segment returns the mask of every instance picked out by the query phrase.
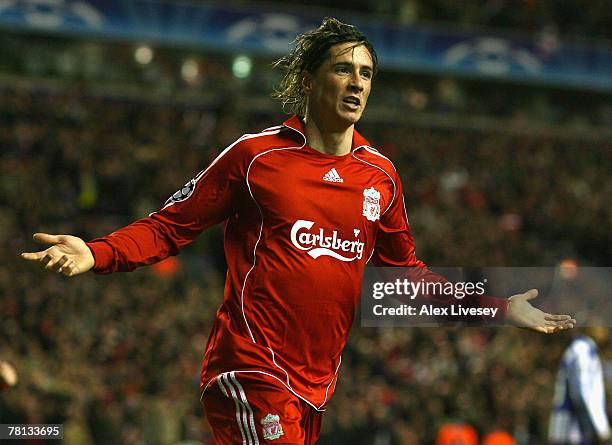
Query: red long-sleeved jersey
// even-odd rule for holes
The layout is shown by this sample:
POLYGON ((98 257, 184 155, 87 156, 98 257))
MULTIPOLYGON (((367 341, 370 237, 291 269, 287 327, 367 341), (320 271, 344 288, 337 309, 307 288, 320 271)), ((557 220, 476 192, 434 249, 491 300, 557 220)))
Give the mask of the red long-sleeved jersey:
MULTIPOLYGON (((359 299, 362 274, 368 259, 381 266, 426 266, 415 257, 414 245, 405 210, 401 182, 391 161, 372 148, 360 134, 354 131, 351 153, 343 156, 326 155, 307 146, 301 120, 294 116, 282 125, 256 134, 247 134, 225 149, 214 162, 170 198, 162 209, 107 236, 88 243, 95 257, 94 271, 101 273, 130 270, 176 254, 208 227, 225 220, 225 251, 228 267, 223 303, 219 308, 203 361, 201 388, 204 392, 209 383, 222 372, 235 371, 261 373, 273 378, 316 409, 322 409, 333 392, 344 348, 359 299)), ((500 302, 500 317, 504 317, 506 305, 500 302)))

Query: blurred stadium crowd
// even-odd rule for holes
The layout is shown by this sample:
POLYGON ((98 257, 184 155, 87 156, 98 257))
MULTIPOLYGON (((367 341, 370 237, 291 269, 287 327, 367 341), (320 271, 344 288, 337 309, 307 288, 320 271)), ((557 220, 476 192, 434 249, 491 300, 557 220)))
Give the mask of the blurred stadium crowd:
MULTIPOLYGON (((86 93, 6 86, 0 90, 0 232, 2 236, 0 279, 1 357, 16 366, 21 382, 0 397, 0 423, 65 423, 66 443, 170 443, 190 439, 198 443, 209 438, 198 401, 199 364, 213 316, 222 294, 224 264, 220 229, 209 231, 179 256, 155 267, 110 277, 89 275, 70 280, 39 271, 18 261, 17 253, 32 248, 32 232, 71 233, 90 240, 151 212, 242 132, 260 130, 283 119, 282 114, 250 113, 236 106, 166 105, 153 101, 97 97, 86 93)), ((611 206, 612 186, 607 176, 612 167, 610 140, 586 142, 572 138, 383 124, 366 119, 359 129, 394 160, 405 181, 407 203, 419 256, 432 265, 512 266, 554 265, 567 256, 586 264, 610 265, 611 206)), ((322 444, 432 444, 442 423, 460 421, 473 425, 481 435, 496 428, 510 432, 521 445, 544 443, 556 367, 568 336, 545 337, 512 329, 369 329, 356 327, 346 351, 337 391, 325 418, 322 444)), ((609 344, 602 355, 611 357, 609 344)))

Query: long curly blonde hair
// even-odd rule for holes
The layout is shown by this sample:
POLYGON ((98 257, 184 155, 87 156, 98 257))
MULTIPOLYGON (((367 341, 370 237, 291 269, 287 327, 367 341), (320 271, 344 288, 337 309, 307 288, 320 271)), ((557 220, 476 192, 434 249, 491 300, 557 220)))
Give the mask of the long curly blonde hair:
POLYGON ((273 67, 281 68, 285 71, 284 75, 277 88, 272 92, 271 97, 281 101, 283 110, 289 113, 304 116, 306 111, 307 99, 302 88, 302 83, 305 72, 314 74, 327 58, 329 49, 334 45, 349 42, 354 42, 354 46, 365 46, 372 56, 374 73, 376 73, 378 61, 373 46, 361 32, 354 26, 343 23, 336 19, 328 17, 323 20, 321 26, 296 37, 294 49, 287 55, 274 62, 273 67))

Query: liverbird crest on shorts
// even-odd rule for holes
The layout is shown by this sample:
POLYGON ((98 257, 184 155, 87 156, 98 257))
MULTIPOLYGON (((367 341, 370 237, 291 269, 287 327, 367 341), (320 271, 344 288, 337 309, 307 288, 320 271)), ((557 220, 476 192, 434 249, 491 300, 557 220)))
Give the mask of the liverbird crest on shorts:
POLYGON ((263 438, 266 440, 272 440, 277 439, 284 434, 282 427, 280 423, 280 419, 279 415, 267 414, 261 421, 263 428, 263 438))
POLYGON ((363 206, 363 215, 370 221, 377 221, 380 217, 380 192, 373 187, 367 188, 369 189, 364 189, 363 193, 364 197, 363 206))

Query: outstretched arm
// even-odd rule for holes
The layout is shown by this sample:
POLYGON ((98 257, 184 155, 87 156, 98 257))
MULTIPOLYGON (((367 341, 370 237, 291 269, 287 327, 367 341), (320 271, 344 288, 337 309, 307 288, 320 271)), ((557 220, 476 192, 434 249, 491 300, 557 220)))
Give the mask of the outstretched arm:
POLYGON ((86 272, 91 269, 97 273, 109 273, 133 270, 138 267, 155 263, 173 255, 177 255, 180 249, 192 242, 203 230, 228 218, 234 210, 235 194, 244 188, 244 173, 249 154, 248 147, 234 143, 216 158, 209 167, 201 172, 167 200, 163 208, 108 235, 86 243, 79 238, 67 235, 34 234, 34 240, 53 245, 44 251, 21 254, 23 259, 40 262, 44 268, 71 276, 86 272))
MULTIPOLYGON (((377 266, 390 267, 408 267, 413 270, 408 273, 417 281, 422 279, 426 282, 447 282, 446 278, 427 269, 424 263, 416 257, 413 238, 405 209, 401 180, 396 175, 397 193, 394 201, 386 212, 381 217, 380 228, 374 253, 372 259, 377 266)), ((535 288, 524 293, 511 296, 510 299, 481 296, 473 299, 472 303, 482 307, 498 307, 498 311, 494 321, 501 322, 538 332, 549 334, 573 328, 576 322, 570 315, 558 315, 546 313, 534 307, 529 301, 535 298, 538 292, 535 288)), ((442 301, 439 296, 435 296, 436 303, 443 305, 452 303, 454 296, 448 296, 442 301)))
POLYGON ((35 241, 44 244, 51 244, 51 247, 41 251, 22 253, 21 256, 25 260, 37 262, 45 269, 61 273, 66 276, 75 276, 89 271, 94 266, 94 258, 91 251, 82 239, 71 235, 52 235, 44 233, 36 233, 33 237, 35 241))

